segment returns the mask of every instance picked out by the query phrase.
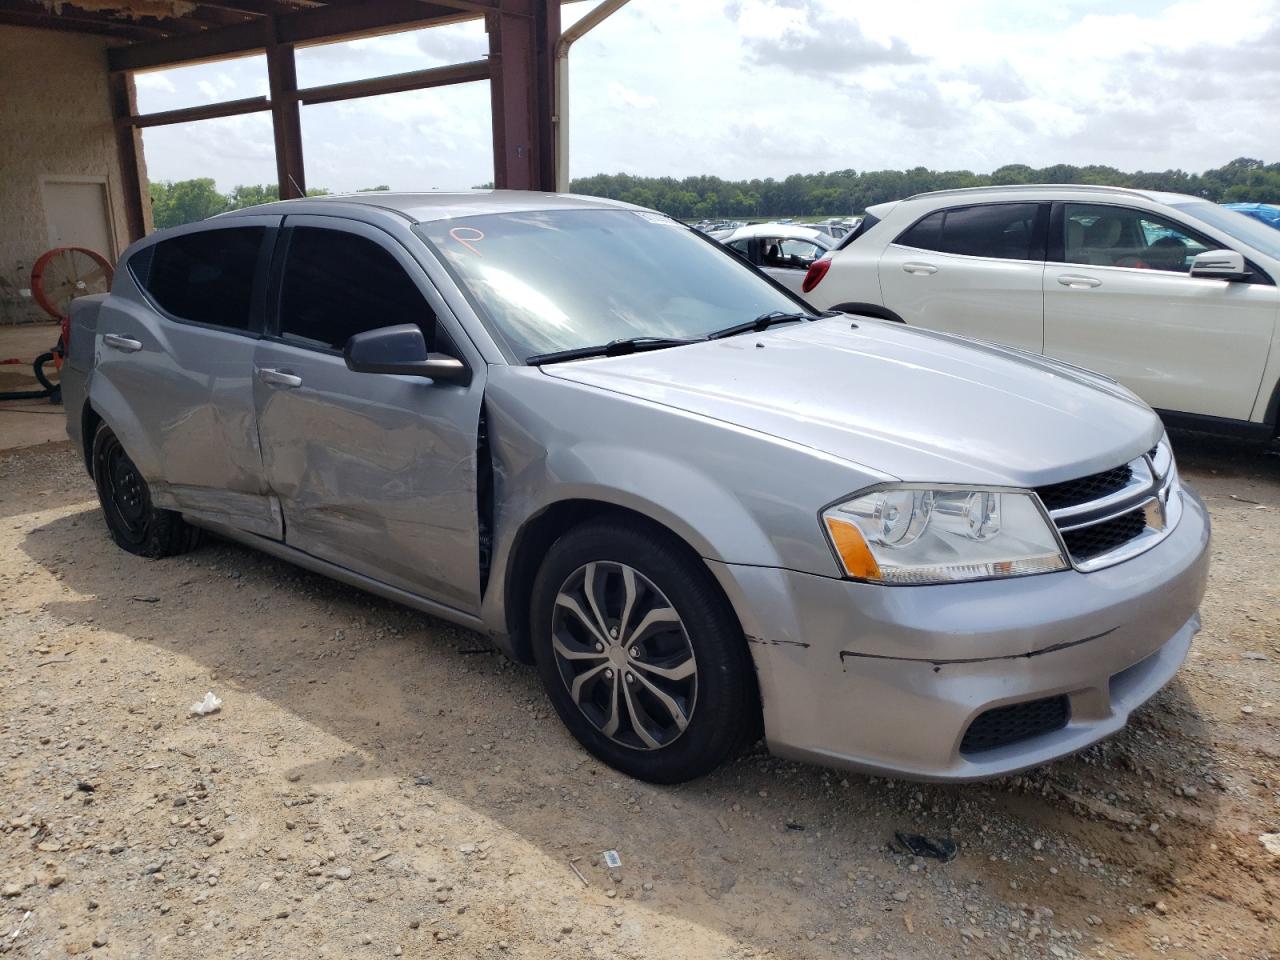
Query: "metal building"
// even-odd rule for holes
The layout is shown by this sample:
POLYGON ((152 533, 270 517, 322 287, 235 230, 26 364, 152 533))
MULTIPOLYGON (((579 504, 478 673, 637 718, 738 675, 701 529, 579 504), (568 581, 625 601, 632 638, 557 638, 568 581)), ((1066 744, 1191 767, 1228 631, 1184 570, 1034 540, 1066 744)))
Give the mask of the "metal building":
MULTIPOLYGON (((561 37, 559 0, 0 0, 0 323, 27 309, 20 296, 34 259, 68 229, 99 240, 103 254, 113 261, 129 242, 150 230, 150 207, 140 131, 145 127, 256 112, 271 112, 279 192, 283 199, 302 195, 307 183, 300 124, 300 106, 476 81, 488 81, 491 93, 495 185, 515 189, 556 189, 556 44, 563 55, 573 36, 561 37), (481 18, 485 20, 489 49, 484 59, 401 74, 299 89, 293 57, 296 47, 481 18), (133 73, 257 53, 265 54, 270 95, 147 114, 138 113, 133 73)), ((608 12, 593 11, 585 20, 600 20, 608 12)))

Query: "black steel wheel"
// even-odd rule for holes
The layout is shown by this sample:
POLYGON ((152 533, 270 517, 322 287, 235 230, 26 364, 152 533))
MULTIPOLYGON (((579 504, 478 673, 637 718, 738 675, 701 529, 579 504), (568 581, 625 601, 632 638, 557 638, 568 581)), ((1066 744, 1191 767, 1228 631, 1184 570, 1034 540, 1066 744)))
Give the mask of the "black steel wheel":
POLYGON ((156 558, 187 552, 198 543, 199 530, 189 525, 175 512, 156 508, 152 505, 149 486, 115 434, 104 424, 100 424, 94 438, 92 461, 94 480, 108 529, 115 543, 126 551, 142 556, 156 558))
POLYGON ((703 775, 759 736, 759 708, 749 654, 735 615, 702 561, 675 538, 641 520, 594 521, 569 532, 550 548, 535 582, 531 609, 534 652, 543 685, 567 728, 595 756, 629 775, 656 782, 677 783, 703 775))

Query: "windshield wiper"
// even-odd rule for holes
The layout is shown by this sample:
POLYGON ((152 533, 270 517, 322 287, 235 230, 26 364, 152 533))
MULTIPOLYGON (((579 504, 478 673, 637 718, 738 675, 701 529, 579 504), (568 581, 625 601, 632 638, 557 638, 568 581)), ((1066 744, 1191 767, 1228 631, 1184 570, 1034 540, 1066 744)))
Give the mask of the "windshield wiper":
POLYGON ((836 314, 829 311, 816 315, 804 312, 771 311, 762 314, 751 321, 731 326, 714 332, 708 335, 707 339, 719 339, 747 332, 761 332, 774 324, 805 321, 812 321, 836 314))
POLYGON ((651 350, 702 342, 705 338, 676 338, 643 336, 633 338, 617 339, 601 345, 587 346, 534 355, 526 358, 526 364, 532 366, 600 356, 621 356, 651 350))

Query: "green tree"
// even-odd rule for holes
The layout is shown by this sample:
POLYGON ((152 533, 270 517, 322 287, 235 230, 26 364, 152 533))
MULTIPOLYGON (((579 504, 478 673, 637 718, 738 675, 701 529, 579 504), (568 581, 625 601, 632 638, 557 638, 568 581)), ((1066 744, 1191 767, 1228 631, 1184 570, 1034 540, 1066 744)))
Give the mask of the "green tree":
POLYGON ((149 187, 154 223, 157 228, 169 227, 202 220, 228 209, 228 198, 217 191, 215 181, 211 178, 200 178, 188 180, 152 182, 149 187))
POLYGON ((228 196, 228 209, 237 209, 275 201, 279 199, 278 185, 239 185, 234 187, 228 196))

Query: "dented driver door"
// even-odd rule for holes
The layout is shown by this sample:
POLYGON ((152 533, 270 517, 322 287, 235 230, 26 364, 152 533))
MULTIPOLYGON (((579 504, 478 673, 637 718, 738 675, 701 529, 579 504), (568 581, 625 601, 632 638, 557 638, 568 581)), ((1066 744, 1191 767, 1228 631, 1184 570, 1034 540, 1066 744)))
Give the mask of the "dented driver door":
POLYGON ((478 612, 480 599, 476 453, 485 366, 459 334, 444 303, 419 265, 397 240, 372 225, 332 217, 290 216, 285 221, 272 270, 272 303, 266 333, 254 357, 254 393, 267 480, 282 505, 287 545, 355 572, 468 613, 478 612), (353 372, 346 367, 341 349, 354 333, 402 323, 420 325, 430 349, 451 353, 466 362, 472 374, 468 384, 448 384, 417 377, 353 372))

